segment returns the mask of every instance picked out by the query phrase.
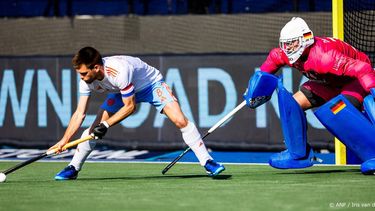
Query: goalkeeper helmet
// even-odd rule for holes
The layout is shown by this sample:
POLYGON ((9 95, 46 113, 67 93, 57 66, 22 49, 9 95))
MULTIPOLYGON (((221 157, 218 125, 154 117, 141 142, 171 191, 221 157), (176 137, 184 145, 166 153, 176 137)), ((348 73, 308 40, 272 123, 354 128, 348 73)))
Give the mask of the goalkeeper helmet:
POLYGON ((309 28, 305 21, 301 18, 297 17, 293 17, 282 29, 280 33, 279 43, 280 47, 289 59, 290 65, 297 61, 300 56, 302 55, 305 49, 314 43, 313 32, 309 28))

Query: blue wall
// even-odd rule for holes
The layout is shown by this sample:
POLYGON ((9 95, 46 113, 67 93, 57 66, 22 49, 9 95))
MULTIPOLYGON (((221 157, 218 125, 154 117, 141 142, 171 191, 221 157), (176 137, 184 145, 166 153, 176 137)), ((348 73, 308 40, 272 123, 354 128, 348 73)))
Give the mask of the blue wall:
POLYGON ((300 1, 298 0, 268 0, 264 1, 252 0, 186 0, 4 0, 0 2, 0 17, 22 17, 45 16, 62 16, 85 15, 124 15, 128 14, 145 15, 169 15, 206 13, 211 14, 225 13, 223 14, 245 13, 283 12, 296 12, 319 11, 331 11, 331 1, 321 0, 300 1))

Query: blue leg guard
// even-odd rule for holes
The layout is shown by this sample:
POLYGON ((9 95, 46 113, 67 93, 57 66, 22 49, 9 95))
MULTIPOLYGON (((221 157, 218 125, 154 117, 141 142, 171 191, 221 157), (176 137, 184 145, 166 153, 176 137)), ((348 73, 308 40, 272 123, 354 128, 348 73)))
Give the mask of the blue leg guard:
POLYGON ((375 175, 375 158, 372 158, 361 164, 361 172, 366 175, 375 175))
POLYGON ((364 104, 364 109, 366 112, 367 116, 371 121, 374 126, 375 122, 375 101, 373 96, 371 95, 369 95, 364 98, 363 106, 364 104))
POLYGON ((296 102, 291 93, 288 92, 282 84, 282 80, 279 80, 278 85, 278 97, 280 117, 282 128, 283 133, 287 150, 283 151, 283 152, 272 155, 269 161, 269 163, 272 167, 281 169, 296 168, 304 168, 309 167, 313 165, 314 155, 313 151, 307 143, 307 138, 306 133, 307 123, 305 115, 303 111, 297 102, 296 102))
MULTIPOLYGON (((368 119, 370 119, 373 125, 375 125, 375 99, 374 101, 375 93, 375 89, 372 88, 371 91, 371 95, 368 95, 364 100, 364 109, 366 112, 368 119)), ((375 158, 372 158, 362 163, 361 168, 361 172, 366 175, 374 175, 375 173, 375 158)))
POLYGON ((366 161, 361 168, 362 173, 367 174, 375 171, 375 151, 375 141, 373 137, 375 133, 375 128, 368 119, 351 104, 343 95, 339 95, 328 102, 315 111, 315 114, 320 121, 332 134, 338 138, 363 161, 366 161))

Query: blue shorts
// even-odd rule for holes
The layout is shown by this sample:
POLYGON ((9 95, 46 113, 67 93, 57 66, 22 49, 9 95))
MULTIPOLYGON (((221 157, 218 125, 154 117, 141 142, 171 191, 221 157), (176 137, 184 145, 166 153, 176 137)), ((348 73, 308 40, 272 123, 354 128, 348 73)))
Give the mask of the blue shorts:
MULTIPOLYGON (((136 103, 147 102, 153 105, 160 112, 162 112, 163 108, 169 103, 177 100, 172 93, 168 85, 163 81, 159 81, 145 88, 140 91, 135 93, 136 103)), ((121 93, 109 93, 100 108, 109 112, 110 113, 115 113, 124 106, 122 99, 121 93)))

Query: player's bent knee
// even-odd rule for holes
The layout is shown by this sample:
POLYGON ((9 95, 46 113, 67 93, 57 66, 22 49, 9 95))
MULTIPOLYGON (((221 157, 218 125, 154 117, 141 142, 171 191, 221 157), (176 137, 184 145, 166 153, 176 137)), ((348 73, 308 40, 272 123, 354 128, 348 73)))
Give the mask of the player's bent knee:
POLYGON ((188 125, 188 122, 186 118, 185 117, 181 117, 176 119, 175 118, 174 123, 179 129, 184 128, 188 125))

